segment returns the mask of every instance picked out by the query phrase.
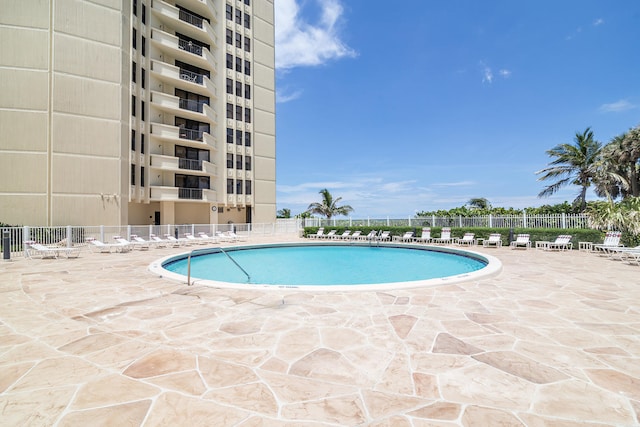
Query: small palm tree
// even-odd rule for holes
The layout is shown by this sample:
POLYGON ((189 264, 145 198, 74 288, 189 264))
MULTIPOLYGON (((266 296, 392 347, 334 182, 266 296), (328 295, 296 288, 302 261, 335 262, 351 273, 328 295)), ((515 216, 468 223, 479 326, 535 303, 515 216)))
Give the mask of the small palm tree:
POLYGON ((277 211, 277 218, 282 218, 286 219, 291 218, 291 210, 287 208, 283 208, 283 209, 277 211))
POLYGON ((334 200, 331 194, 327 189, 323 189, 318 193, 322 195, 322 201, 319 203, 311 203, 308 208, 307 211, 313 214, 318 214, 330 219, 336 215, 347 215, 354 210, 352 207, 348 205, 338 206, 338 202, 343 198, 339 197, 334 200))
POLYGON ((491 209, 491 205, 489 201, 485 198, 471 198, 467 203, 467 205, 473 209, 480 209, 484 210, 491 209))
POLYGON ((540 176, 539 181, 557 179, 557 181, 547 186, 539 193, 539 197, 549 196, 555 193, 561 188, 569 184, 580 186, 581 190, 575 201, 580 205, 581 210, 586 209, 586 193, 596 174, 596 167, 601 149, 601 143, 595 140, 591 129, 587 128, 583 133, 576 133, 573 144, 560 144, 545 153, 554 158, 549 167, 536 172, 540 176))

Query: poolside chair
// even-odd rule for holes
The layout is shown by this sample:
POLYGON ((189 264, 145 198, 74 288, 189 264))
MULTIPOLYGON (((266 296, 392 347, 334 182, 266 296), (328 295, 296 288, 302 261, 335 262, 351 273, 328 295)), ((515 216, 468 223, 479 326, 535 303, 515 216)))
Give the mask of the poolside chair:
POLYGON ((156 247, 160 247, 162 248, 166 247, 168 243, 167 241, 162 239, 154 234, 150 234, 150 241, 153 242, 156 247))
POLYGON ((237 234, 235 231, 231 230, 226 232, 227 235, 236 241, 246 241, 247 239, 245 236, 237 234))
POLYGON ((498 248, 502 246, 502 238, 501 234, 497 233, 491 233, 488 239, 483 240, 483 247, 494 247, 498 248))
POLYGON ((166 241, 170 242, 168 243, 174 247, 178 247, 186 243, 184 239, 178 239, 173 236, 170 234, 165 234, 166 241))
POLYGON ((198 236, 202 239, 206 241, 208 243, 218 243, 218 241, 216 237, 214 236, 210 236, 204 232, 198 232, 198 236))
POLYGON ((229 242, 227 243, 233 242, 236 240, 226 232, 217 231, 216 234, 216 238, 221 242, 229 242))
POLYGON ((121 243, 105 243, 96 239, 92 238, 87 238, 86 240, 90 245, 91 251, 97 251, 101 253, 111 253, 112 251, 117 252, 127 252, 129 248, 129 245, 124 245, 121 243))
POLYGON ((559 235, 554 242, 545 242, 541 247, 545 250, 560 250, 558 251, 571 250, 572 248, 572 244, 570 241, 572 237, 571 235, 559 235))
POLYGON ((46 246, 33 241, 25 241, 25 252, 28 258, 32 259, 35 257, 39 257, 42 259, 51 259, 58 258, 61 253, 64 253, 67 258, 74 257, 78 257, 80 252, 79 248, 73 248, 54 246, 46 246))
POLYGON ((415 241, 419 243, 427 243, 431 241, 432 240, 431 235, 431 229, 428 227, 423 227, 422 230, 421 236, 419 237, 414 238, 414 242, 415 241))
POLYGON ((137 248, 141 250, 146 250, 150 249, 152 242, 148 241, 141 237, 135 234, 132 234, 131 237, 132 241, 130 242, 133 244, 134 248, 137 248))
POLYGON ((391 241, 390 231, 382 231, 378 237, 377 238, 378 241, 391 241))
POLYGON ((366 240, 367 240, 371 241, 376 239, 377 235, 377 230, 371 230, 368 234, 368 235, 363 238, 366 240))
POLYGON ((618 259, 623 260, 629 256, 633 256, 637 253, 640 253, 640 246, 632 247, 624 247, 618 246, 620 247, 606 247, 602 249, 610 259, 618 259))
POLYGON ((443 227, 441 232, 441 236, 438 238, 434 238, 431 240, 435 243, 440 244, 445 244, 452 243, 453 240, 451 236, 451 229, 448 227, 443 227))
POLYGON ((189 233, 185 233, 185 239, 190 242, 194 244, 196 244, 203 245, 207 243, 206 239, 204 239, 200 237, 193 236, 193 234, 189 233))
POLYGON ((393 236, 393 240, 396 241, 408 242, 412 242, 414 238, 414 232, 412 231, 407 231, 401 236, 393 236))
POLYGON ((351 231, 350 230, 346 230, 341 234, 336 236, 336 239, 344 240, 345 239, 349 239, 351 235, 351 231))
POLYGON ((516 239, 517 240, 512 241, 510 244, 511 249, 522 248, 527 249, 531 247, 530 236, 529 234, 517 234, 516 239))
POLYGON ((470 246, 476 244, 475 234, 473 233, 465 233, 463 237, 454 241, 455 244, 460 245, 466 245, 470 246))
POLYGON ((364 236, 361 236, 361 232, 362 233, 360 230, 356 230, 356 231, 352 233, 349 237, 350 240, 359 240, 364 236))
POLYGON ((333 229, 334 230, 330 230, 326 235, 318 236, 318 238, 328 239, 332 239, 336 236, 337 230, 333 229))
POLYGON ((135 245, 131 242, 126 239, 125 239, 120 236, 114 236, 115 241, 116 239, 117 244, 121 245, 119 249, 120 249, 120 252, 127 252, 133 249, 135 245))
POLYGON ((592 247, 593 250, 600 253, 605 254, 605 249, 615 247, 621 247, 620 241, 622 233, 618 231, 608 231, 605 236, 603 244, 594 244, 592 247))
POLYGON ((324 227, 319 227, 316 233, 317 234, 310 234, 309 233, 308 238, 314 239, 315 238, 320 238, 324 236, 324 227))

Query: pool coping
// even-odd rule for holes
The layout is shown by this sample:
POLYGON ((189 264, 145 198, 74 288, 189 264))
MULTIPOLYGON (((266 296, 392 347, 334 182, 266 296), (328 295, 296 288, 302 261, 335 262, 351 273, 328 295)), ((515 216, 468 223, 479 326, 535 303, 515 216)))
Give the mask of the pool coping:
POLYGON ((484 279, 498 275, 502 270, 502 262, 496 257, 466 249, 432 245, 392 242, 374 242, 309 241, 311 242, 283 242, 241 245, 223 248, 226 251, 230 251, 269 247, 286 247, 306 245, 321 246, 368 246, 373 245, 384 247, 417 249, 456 254, 480 260, 488 264, 479 270, 445 277, 413 281, 380 283, 379 284, 337 285, 282 285, 260 284, 247 284, 227 282, 204 279, 191 279, 184 275, 171 272, 162 267, 166 262, 192 255, 196 252, 214 251, 221 248, 217 245, 195 248, 189 251, 167 256, 154 261, 148 266, 148 270, 163 278, 192 286, 197 285, 228 289, 247 290, 281 291, 287 289, 306 291, 323 291, 327 292, 336 291, 344 292, 375 291, 433 287, 460 283, 484 279))

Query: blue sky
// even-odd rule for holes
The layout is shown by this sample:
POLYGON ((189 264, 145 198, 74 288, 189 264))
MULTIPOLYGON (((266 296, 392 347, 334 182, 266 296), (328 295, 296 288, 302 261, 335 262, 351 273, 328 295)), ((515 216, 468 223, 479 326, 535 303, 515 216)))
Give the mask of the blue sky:
POLYGON ((485 197, 495 206, 519 208, 572 201, 580 189, 571 186, 546 199, 536 197, 546 184, 534 173, 550 163, 545 151, 561 143, 571 143, 575 134, 591 127, 597 139, 604 143, 640 123, 640 0, 492 1, 464 0, 442 1, 410 0, 399 2, 368 0, 275 0, 276 15, 277 159, 277 209, 289 208, 293 215, 304 211, 310 203, 320 201, 319 191, 324 188, 354 208, 353 218, 414 216, 415 212, 458 207, 475 197, 485 197))

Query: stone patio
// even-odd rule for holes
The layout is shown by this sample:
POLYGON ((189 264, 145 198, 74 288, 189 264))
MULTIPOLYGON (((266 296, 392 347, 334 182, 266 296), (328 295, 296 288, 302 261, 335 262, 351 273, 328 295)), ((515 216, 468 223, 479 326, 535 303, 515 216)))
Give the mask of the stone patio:
POLYGON ((94 254, 84 251, 78 259, 31 260, 20 258, 0 263, 0 417, 2 426, 160 426, 395 426, 640 426, 640 267, 583 252, 548 252, 474 247, 500 258, 504 269, 498 276, 473 282, 421 289, 366 292, 245 291, 189 286, 159 278, 146 269, 153 260, 184 249, 154 249, 126 254, 94 254))

